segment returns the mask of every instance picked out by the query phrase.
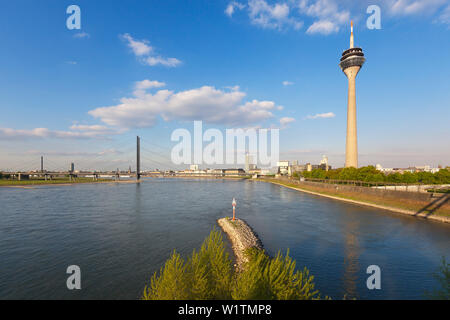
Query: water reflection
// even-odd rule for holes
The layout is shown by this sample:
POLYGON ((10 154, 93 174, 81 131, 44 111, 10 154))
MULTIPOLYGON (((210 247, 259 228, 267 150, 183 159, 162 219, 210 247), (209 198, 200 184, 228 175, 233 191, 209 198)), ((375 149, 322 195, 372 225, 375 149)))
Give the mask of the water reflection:
POLYGON ((344 257, 344 262, 343 260, 344 268, 343 280, 344 290, 344 296, 349 299, 358 298, 357 289, 358 274, 360 270, 359 259, 359 250, 357 232, 359 224, 356 220, 350 220, 345 224, 344 231, 345 242, 344 257))

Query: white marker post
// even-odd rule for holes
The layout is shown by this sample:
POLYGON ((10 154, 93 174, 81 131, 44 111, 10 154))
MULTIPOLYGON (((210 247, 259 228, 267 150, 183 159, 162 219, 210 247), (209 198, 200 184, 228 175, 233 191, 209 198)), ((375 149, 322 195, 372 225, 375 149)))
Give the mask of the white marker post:
POLYGON ((234 197, 232 202, 233 210, 233 221, 235 221, 235 215, 236 201, 234 197))

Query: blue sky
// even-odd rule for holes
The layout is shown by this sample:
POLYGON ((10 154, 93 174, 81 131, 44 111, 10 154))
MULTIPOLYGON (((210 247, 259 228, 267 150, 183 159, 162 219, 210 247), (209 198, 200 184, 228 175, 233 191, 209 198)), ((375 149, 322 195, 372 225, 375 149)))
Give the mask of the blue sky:
POLYGON ((450 2, 445 0, 397 0, 369 1, 306 0, 179 1, 18 1, 3 3, 0 15, 0 36, 2 43, 0 54, 0 169, 37 169, 41 153, 45 156, 48 169, 66 168, 74 161, 79 169, 124 168, 133 165, 135 136, 142 136, 144 152, 144 168, 161 168, 169 160, 172 131, 177 128, 193 129, 193 120, 203 120, 205 128, 258 127, 280 127, 280 158, 317 163, 325 153, 333 166, 342 166, 344 162, 346 121, 347 81, 338 66, 340 55, 349 45, 349 19, 355 20, 355 43, 363 48, 367 61, 357 78, 358 139, 361 165, 381 163, 384 167, 402 167, 412 165, 450 165, 450 58, 450 2), (376 3, 381 9, 381 30, 369 30, 366 26, 367 6, 376 3), (76 3, 81 9, 81 30, 68 30, 66 7, 76 3))

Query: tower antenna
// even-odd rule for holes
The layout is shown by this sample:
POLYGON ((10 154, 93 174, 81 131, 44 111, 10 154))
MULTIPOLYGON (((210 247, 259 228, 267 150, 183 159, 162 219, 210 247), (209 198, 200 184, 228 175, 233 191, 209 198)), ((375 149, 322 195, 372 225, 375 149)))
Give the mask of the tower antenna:
POLYGON ((354 48, 354 42, 353 27, 353 21, 351 21, 351 28, 350 43, 350 48, 354 48))

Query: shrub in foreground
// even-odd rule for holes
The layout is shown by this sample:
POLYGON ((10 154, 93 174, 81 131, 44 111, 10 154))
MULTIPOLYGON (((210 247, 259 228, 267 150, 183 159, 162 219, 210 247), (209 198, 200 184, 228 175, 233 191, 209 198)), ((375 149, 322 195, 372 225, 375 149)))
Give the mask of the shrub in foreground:
POLYGON ((296 262, 290 258, 288 252, 285 257, 279 252, 275 258, 271 258, 263 251, 256 249, 251 249, 247 252, 249 260, 242 272, 237 274, 235 285, 232 290, 232 297, 236 300, 308 300, 320 298, 318 290, 314 290, 315 286, 313 281, 314 277, 309 275, 309 272, 305 266, 303 271, 296 271, 296 262))
POLYGON ((233 299, 237 300, 244 299, 259 299, 263 300, 282 299, 320 299, 320 295, 316 289, 312 277, 306 268, 302 271, 296 271, 295 260, 289 257, 289 253, 284 256, 279 252, 275 258, 271 258, 263 251, 256 249, 251 249, 246 252, 249 259, 241 272, 236 272, 229 256, 226 251, 221 232, 214 229, 205 240, 198 252, 194 250, 191 256, 185 261, 175 250, 172 255, 161 269, 153 275, 149 286, 145 287, 142 299, 147 300, 175 300, 190 299, 194 300, 233 299))
POLYGON ((440 264, 439 271, 433 274, 434 278, 438 281, 440 287, 436 289, 431 293, 427 293, 427 295, 430 299, 437 300, 450 300, 450 264, 446 262, 445 257, 442 257, 441 266, 440 264))

